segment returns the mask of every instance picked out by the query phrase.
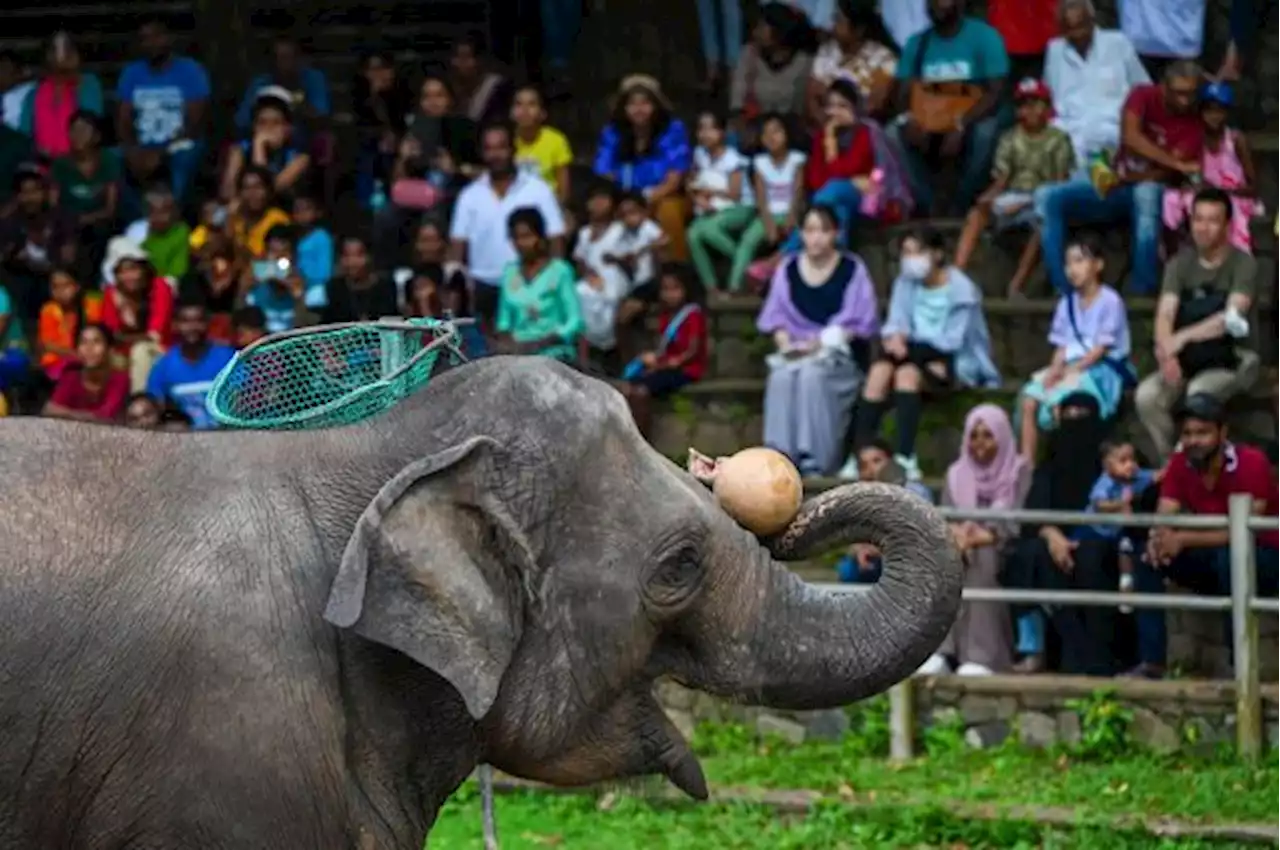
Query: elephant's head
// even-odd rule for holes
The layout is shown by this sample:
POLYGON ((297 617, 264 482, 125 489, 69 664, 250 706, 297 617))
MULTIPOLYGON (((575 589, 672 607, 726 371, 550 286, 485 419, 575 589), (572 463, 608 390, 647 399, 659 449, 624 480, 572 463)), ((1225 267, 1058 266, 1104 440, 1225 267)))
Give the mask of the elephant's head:
POLYGON ((788 530, 763 543, 730 520, 702 485, 642 441, 620 396, 608 386, 553 363, 527 358, 491 358, 447 373, 399 409, 366 425, 375 446, 382 440, 388 457, 417 456, 394 474, 364 511, 347 545, 325 612, 329 622, 396 649, 443 676, 458 692, 483 733, 485 759, 509 773, 560 784, 579 784, 627 775, 662 773, 694 797, 706 795, 703 773, 652 695, 654 679, 665 674, 696 688, 758 704, 797 709, 838 706, 877 693, 911 672, 935 649, 952 623, 960 597, 960 562, 938 513, 902 489, 869 483, 842 487, 807 501, 788 530), (854 541, 874 542, 884 552, 884 576, 868 594, 835 595, 806 585, 778 561, 824 552, 854 541))

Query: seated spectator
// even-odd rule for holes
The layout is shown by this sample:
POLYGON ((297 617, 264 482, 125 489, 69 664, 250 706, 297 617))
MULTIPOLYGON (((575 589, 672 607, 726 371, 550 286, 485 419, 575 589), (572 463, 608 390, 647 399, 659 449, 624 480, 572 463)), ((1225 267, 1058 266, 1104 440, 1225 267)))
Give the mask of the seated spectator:
POLYGON ((235 127, 243 133, 251 131, 255 123, 253 116, 259 94, 268 88, 279 88, 288 94, 287 100, 296 119, 296 129, 304 148, 316 159, 317 148, 332 142, 321 138, 329 133, 328 122, 331 112, 331 101, 328 81, 323 71, 308 61, 302 46, 297 39, 282 32, 273 38, 271 69, 252 78, 235 115, 235 127))
POLYGON ((16 198, 9 208, 0 213, 0 268, 16 312, 27 327, 34 321, 48 294, 48 276, 54 266, 60 264, 74 266, 77 258, 74 220, 50 203, 48 182, 40 172, 25 169, 15 176, 16 198))
POLYGON ((896 68, 896 98, 903 117, 892 127, 903 153, 916 206, 927 212, 935 209, 932 176, 938 164, 956 164, 960 179, 949 203, 942 205, 944 214, 963 217, 990 176, 991 163, 1002 127, 1007 124, 1001 105, 1010 64, 1001 35, 986 22, 964 14, 965 0, 929 0, 929 14, 932 26, 908 39, 896 68))
POLYGON ((126 401, 124 416, 125 427, 142 430, 158 430, 162 413, 160 405, 157 400, 143 392, 135 392, 126 401))
POLYGON ((1105 152, 1113 152, 1119 147, 1121 138, 1121 118, 1128 95, 1134 87, 1149 84, 1151 80, 1128 37, 1118 30, 1100 28, 1096 25, 1093 0, 1062 0, 1058 6, 1058 20, 1062 35, 1050 40, 1045 54, 1043 78, 1053 97, 1053 122, 1071 137, 1079 177, 1085 176, 1090 162, 1105 152))
POLYGON ((306 148, 306 142, 294 131, 292 99, 291 93, 278 87, 267 87, 258 92, 251 111, 252 122, 248 136, 229 148, 222 174, 220 195, 223 201, 228 202, 234 198, 239 177, 246 165, 251 164, 269 172, 273 179, 272 187, 278 195, 286 195, 306 180, 311 164, 311 157, 306 148))
POLYGON ((798 124, 805 114, 808 81, 813 61, 812 53, 805 49, 812 40, 812 34, 803 16, 782 2, 770 2, 762 5, 749 42, 745 45, 734 68, 729 93, 730 127, 740 149, 753 149, 760 119, 767 114, 788 116, 798 124))
POLYGON ((307 290, 307 306, 314 309, 322 306, 327 284, 333 275, 334 265, 334 248, 333 237, 323 224, 323 211, 319 200, 315 196, 304 194, 295 194, 292 209, 292 216, 296 246, 296 261, 307 290))
POLYGON ((643 319, 650 307, 658 302, 658 282, 656 270, 669 255, 667 236, 650 216, 644 199, 638 192, 624 192, 617 202, 617 215, 620 226, 611 251, 601 255, 602 262, 621 270, 628 280, 626 294, 617 311, 616 328, 619 338, 619 348, 625 362, 639 350, 634 344, 637 330, 643 332, 643 319))
POLYGON ((879 16, 867 5, 851 0, 839 0, 836 4, 832 35, 818 50, 814 58, 808 90, 807 118, 811 126, 817 128, 827 124, 827 94, 832 82, 848 75, 858 91, 859 100, 868 116, 881 116, 890 105, 894 79, 899 68, 897 55, 888 47, 890 39, 879 16))
MULTIPOLYGON (((1257 173, 1246 136, 1227 124, 1233 100, 1232 90, 1227 83, 1215 82, 1203 86, 1200 93, 1200 105, 1205 135, 1202 159, 1202 184, 1229 192, 1232 206, 1230 242, 1240 250, 1252 255, 1251 220, 1264 209, 1257 197, 1257 173)), ((1198 187, 1185 187, 1165 189, 1163 209, 1163 223, 1171 229, 1178 230, 1185 224, 1198 187)))
MULTIPOLYGON (((418 225, 413 237, 410 262, 396 269, 393 276, 397 289, 398 297, 402 303, 408 303, 408 284, 413 278, 417 269, 432 265, 441 267, 444 281, 450 287, 456 282, 466 291, 472 288, 464 265, 449 258, 449 246, 446 226, 433 217, 425 217, 418 225)), ((471 315, 469 307, 467 315, 471 315)))
POLYGON ((150 265, 146 254, 135 244, 117 244, 114 250, 108 249, 109 259, 114 261, 113 273, 115 283, 104 288, 102 322, 114 339, 114 352, 127 363, 132 388, 135 393, 144 388, 153 363, 160 357, 169 344, 171 319, 173 314, 174 290, 163 278, 157 276, 150 265))
POLYGON ((463 114, 479 125, 506 121, 511 109, 512 93, 511 83, 495 69, 493 59, 488 55, 484 38, 479 32, 471 31, 455 43, 449 61, 449 77, 452 89, 457 95, 463 114))
POLYGON ((1134 295, 1149 295, 1156 289, 1163 196, 1166 186, 1178 185, 1189 175, 1200 173, 1204 130, 1195 106, 1201 71, 1193 62, 1179 61, 1167 66, 1162 84, 1134 86, 1123 107, 1120 150, 1116 153, 1114 173, 1119 182, 1102 193, 1091 181, 1081 179, 1042 187, 1036 192, 1036 213, 1041 222, 1041 237, 1048 277, 1060 293, 1068 290, 1063 257, 1068 223, 1110 223, 1127 219, 1132 223, 1134 249, 1131 286, 1134 295))
MULTIPOLYGON (((1004 578, 1005 586, 1053 590, 1114 591, 1118 584, 1118 546, 1114 539, 1099 538, 1083 526, 1023 525, 1022 538, 1006 559, 1004 578)), ((1099 456, 1106 425, 1100 417, 1096 398, 1081 394, 1062 400, 1058 429, 1048 436, 1048 450, 1035 470, 1025 506, 1028 510, 1077 512, 1086 509, 1100 469, 1099 456)), ((1113 648, 1117 610, 1110 607, 1054 606, 1048 610, 1035 606, 1024 610, 1018 619, 1016 652, 1022 656, 1014 671, 1028 673, 1045 670, 1045 617, 1058 635, 1060 648, 1059 671, 1065 674, 1111 676, 1121 668, 1113 648)))
POLYGON ((158 184, 146 192, 147 224, 146 235, 141 244, 157 274, 176 281, 186 274, 190 266, 190 228, 181 217, 177 202, 170 189, 162 184, 158 184))
POLYGON ((232 205, 234 212, 228 217, 227 228, 237 249, 256 259, 264 256, 266 235, 277 226, 291 223, 288 214, 276 206, 271 173, 259 166, 251 165, 242 170, 237 181, 237 196, 232 205))
POLYGON ((292 228, 280 224, 267 235, 265 257, 252 263, 253 284, 246 293, 245 305, 260 307, 266 318, 266 330, 270 333, 283 332, 310 323, 313 309, 323 306, 327 281, 319 287, 309 287, 296 258, 296 244, 292 228))
POLYGON ((362 208, 373 208, 375 196, 382 195, 378 205, 385 204, 392 178, 392 171, 399 142, 405 130, 407 117, 412 110, 412 94, 398 73, 394 58, 389 51, 379 50, 363 54, 353 87, 354 114, 358 147, 355 178, 356 196, 362 208))
POLYGON ((964 273, 947 264, 944 238, 934 231, 917 229, 902 238, 899 274, 893 284, 888 313, 881 330, 881 351, 867 374, 857 411, 856 444, 861 444, 877 436, 890 389, 894 392, 897 438, 896 461, 905 469, 911 481, 922 476, 915 455, 915 442, 922 412, 921 393, 958 387, 991 387, 1000 385, 1000 376, 991 358, 989 333, 982 310, 982 292, 964 273))
POLYGON ((787 258, 776 270, 757 324, 759 331, 772 335, 776 350, 769 358, 769 374, 764 397, 764 443, 790 457, 803 476, 829 475, 841 464, 843 439, 865 367, 868 344, 877 327, 877 307, 873 285, 864 262, 855 255, 842 252, 837 245, 837 219, 830 207, 814 206, 805 214, 802 224, 803 250, 798 256, 787 258))
POLYGON ((1102 420, 1110 420, 1115 416, 1124 392, 1136 385, 1136 370, 1130 360, 1131 340, 1124 300, 1113 288, 1102 283, 1104 261, 1100 240, 1090 235, 1083 235, 1071 242, 1067 250, 1068 277, 1073 291, 1060 299, 1053 314, 1048 338, 1055 351, 1049 366, 1036 372, 1022 389, 1021 400, 1020 444, 1022 455, 1030 462, 1036 460, 1039 430, 1052 430, 1056 423, 1062 398, 1082 392, 1097 399, 1102 420))
POLYGON ((251 263, 247 258, 239 256, 229 236, 222 232, 215 232, 197 253, 195 266, 181 282, 179 290, 195 288, 203 293, 209 316, 209 338, 214 341, 230 344, 234 339, 232 317, 242 300, 243 292, 252 284, 251 263))
POLYGON ((95 130, 104 110, 104 97, 101 83, 96 75, 82 70, 79 50, 65 31, 58 31, 52 38, 45 55, 46 69, 24 99, 19 128, 32 138, 34 150, 43 159, 51 161, 73 154, 75 145, 72 139, 73 123, 78 115, 93 115, 95 130))
MULTIPOLYGON (((877 439, 857 450, 855 457, 857 480, 890 484, 903 487, 931 504, 934 500, 932 492, 922 483, 909 481, 904 470, 893 460, 890 446, 885 441, 877 439)), ((871 584, 879 581, 882 571, 882 554, 878 547, 868 543, 857 543, 851 545, 836 563, 836 572, 840 581, 846 583, 871 584)))
POLYGON ((0 396, 26 382, 30 366, 28 346, 21 315, 15 309, 13 301, 5 285, 0 282, 0 396))
POLYGON ((515 127, 515 151, 517 167, 535 174, 555 190, 557 198, 563 205, 570 199, 570 168, 574 161, 572 149, 565 135, 556 128, 547 126, 547 113, 542 94, 536 86, 526 85, 516 90, 512 105, 511 119, 515 127))
POLYGON ((594 162, 594 174, 615 181, 623 190, 640 192, 648 203, 653 216, 669 241, 669 257, 677 261, 686 261, 688 257, 685 229, 689 213, 688 205, 683 193, 683 181, 691 165, 691 149, 684 124, 672 115, 672 108, 657 80, 647 75, 634 74, 625 78, 620 84, 611 119, 601 132, 594 162))
POLYGON ((83 255, 83 270, 88 273, 101 263, 107 243, 116 226, 122 168, 117 150, 103 150, 100 117, 88 111, 77 111, 71 115, 68 131, 70 152, 53 160, 50 171, 51 187, 50 204, 75 218, 79 242, 83 255))
POLYGON ((1191 229, 1194 245, 1184 249, 1167 264, 1157 308, 1154 337, 1158 371, 1142 380, 1134 396, 1138 417, 1149 433, 1160 458, 1166 458, 1173 447, 1175 428, 1171 413, 1184 391, 1190 395, 1208 394, 1222 401, 1252 388, 1257 378, 1260 357, 1248 348, 1250 312, 1256 297, 1256 264, 1253 258, 1230 244, 1231 197, 1220 189, 1208 188, 1198 193, 1191 212, 1191 229))
POLYGON ((174 196, 184 203, 193 183, 204 153, 206 111, 210 94, 209 78, 205 70, 196 60, 174 54, 171 36, 162 18, 151 17, 140 28, 140 46, 145 57, 124 67, 118 83, 117 135, 124 154, 127 174, 133 187, 147 186, 155 181, 163 168, 167 171, 174 196))
POLYGON ((620 303, 631 289, 630 279, 623 268, 606 259, 618 251, 617 244, 624 228, 623 224, 615 219, 614 189, 613 184, 601 181, 590 188, 586 198, 586 222, 578 233, 573 255, 578 278, 576 288, 584 323, 583 334, 592 349, 604 353, 613 352, 616 342, 615 324, 620 303))
POLYGON ((412 318, 432 318, 440 320, 465 320, 457 325, 460 349, 467 358, 472 359, 488 356, 488 345, 480 328, 471 318, 470 300, 465 275, 457 270, 450 272, 446 266, 439 263, 429 263, 415 268, 407 285, 406 313, 412 318))
MULTIPOLYGON (((1133 444, 1126 441, 1109 441, 1102 444, 1099 453, 1102 463, 1102 470, 1090 494, 1087 512, 1102 514, 1121 514, 1148 513, 1154 511, 1154 503, 1148 508, 1146 503, 1151 501, 1150 492, 1157 489, 1165 470, 1148 470, 1139 465, 1133 444)), ((1084 534, 1101 539, 1109 539, 1118 541, 1118 591, 1123 592, 1134 592, 1135 586, 1133 554, 1146 548, 1146 536, 1120 526, 1099 524, 1088 528, 1084 534), (1142 536, 1141 546, 1137 546, 1137 538, 1142 536)), ((1125 614, 1132 613, 1132 608, 1122 607, 1118 611, 1125 614)))
POLYGON ((732 235, 743 230, 754 216, 753 196, 747 171, 749 162, 737 149, 728 145, 725 122, 722 116, 710 111, 699 114, 697 129, 698 145, 693 154, 694 168, 687 188, 695 218, 687 232, 688 251, 703 290, 709 292, 718 289, 715 270, 709 248, 714 247, 721 254, 732 255, 735 246, 732 235))
POLYGON ((804 170, 806 155, 791 148, 787 123, 779 114, 771 113, 762 118, 760 135, 763 151, 752 157, 750 175, 756 208, 754 216, 738 238, 732 254, 733 262, 726 286, 729 292, 740 292, 745 284, 748 271, 762 244, 778 249, 797 228, 805 199, 804 170))
POLYGON ((129 378, 125 373, 112 368, 110 358, 112 343, 110 333, 100 324, 86 324, 78 329, 76 347, 76 362, 60 373, 51 397, 43 408, 42 416, 96 422, 116 422, 123 412, 129 392, 129 378))
POLYGON ((102 300, 101 293, 83 290, 73 270, 65 267, 55 267, 50 275, 51 299, 41 307, 37 331, 37 344, 40 366, 50 380, 56 382, 63 371, 77 361, 77 341, 80 329, 92 324, 98 324, 102 318, 102 300))
POLYGON ((487 324, 496 314, 499 287, 509 264, 516 260, 516 251, 511 241, 508 220, 515 210, 527 207, 537 209, 545 225, 551 256, 562 255, 565 229, 560 207, 551 188, 537 176, 519 173, 515 167, 513 130, 506 124, 494 124, 482 131, 481 142, 485 171, 459 194, 450 226, 453 259, 466 262, 474 286, 476 314, 487 324))
POLYGON ((233 359, 235 352, 230 346, 208 339, 208 311, 201 293, 189 290, 178 302, 173 321, 175 345, 154 364, 146 384, 146 391, 148 395, 180 411, 189 418, 193 429, 202 430, 216 428, 217 424, 207 409, 207 397, 214 380, 225 366, 233 359))
POLYGON ((236 349, 241 350, 267 336, 266 324, 267 320, 265 314, 260 308, 253 306, 246 306, 235 311, 231 317, 231 338, 236 349))
MULTIPOLYGON (((1228 437, 1224 408, 1219 400, 1209 395, 1190 395, 1179 412, 1180 446, 1171 456, 1159 491, 1158 514, 1226 515, 1231 494, 1246 493, 1252 497, 1252 514, 1275 518, 1278 509, 1276 472, 1263 452, 1253 446, 1232 442, 1228 437)), ((1151 531, 1145 553, 1135 565, 1135 590, 1145 593, 1163 593, 1166 578, 1199 594, 1230 595, 1231 589, 1229 530, 1195 530, 1159 527, 1151 531)), ((1132 674, 1159 679, 1164 672, 1167 639, 1164 612, 1158 609, 1140 609, 1137 613, 1139 664, 1132 674)), ((1277 596, 1277 532, 1260 530, 1255 536, 1256 595, 1263 598, 1277 596)), ((1227 647, 1232 645, 1230 617, 1223 617, 1227 647)))
POLYGON ((1043 82, 1027 77, 1015 89, 1018 125, 1003 135, 997 148, 993 168, 993 181, 969 212, 957 247, 955 265, 962 270, 966 268, 981 236, 994 214, 997 231, 1032 226, 1032 232, 1021 254, 1014 274, 1008 285, 1009 297, 1021 295, 1026 281, 1034 269, 1040 253, 1040 236, 1035 228, 1034 193, 1039 186, 1066 181, 1074 169, 1074 158, 1070 139, 1063 130, 1047 125, 1052 109, 1050 92, 1043 82))
POLYGON ((690 269, 683 264, 665 263, 660 270, 658 340, 656 347, 639 355, 625 366, 623 391, 641 435, 649 435, 652 424, 650 400, 667 397, 705 376, 708 357, 708 329, 705 315, 696 295, 696 285, 690 269))
POLYGON ((375 320, 401 314, 395 284, 390 278, 375 271, 367 244, 359 236, 349 235, 342 238, 339 246, 338 275, 329 281, 324 305, 320 311, 320 323, 325 324, 375 320))
MULTIPOLYGON (((1009 416, 998 406, 986 403, 973 408, 966 417, 960 456, 948 467, 941 505, 968 511, 978 510, 1007 511, 1021 509, 1031 485, 1032 466, 1019 455, 1009 416)), ((1013 664, 1012 625, 1008 604, 994 602, 962 602, 956 620, 941 646, 917 671, 923 676, 950 672, 954 668, 957 675, 989 675, 1008 671, 1013 664)), ((1018 536, 1018 525, 1005 520, 951 522, 950 527, 953 540, 964 560, 964 587, 997 588, 1006 547, 1018 536)))
POLYGON ((566 262, 551 255, 546 222, 538 208, 528 207, 515 210, 508 219, 509 239, 516 249, 517 259, 506 266, 503 273, 495 329, 501 348, 511 353, 543 355, 566 362, 577 360, 577 342, 584 325, 576 292, 573 268, 566 262))

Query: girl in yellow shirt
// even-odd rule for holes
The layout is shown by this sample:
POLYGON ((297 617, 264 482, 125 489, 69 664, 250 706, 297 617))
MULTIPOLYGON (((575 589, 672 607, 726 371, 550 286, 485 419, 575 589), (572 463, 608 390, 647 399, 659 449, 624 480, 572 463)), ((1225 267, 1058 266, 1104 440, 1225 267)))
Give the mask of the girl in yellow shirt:
POLYGON ((573 154, 568 140, 559 130, 545 125, 547 114, 541 93, 534 86, 524 86, 516 91, 513 101, 511 118, 516 128, 515 154, 517 166, 524 172, 535 174, 552 187, 561 203, 565 203, 569 196, 570 184, 569 168, 573 161, 573 154))

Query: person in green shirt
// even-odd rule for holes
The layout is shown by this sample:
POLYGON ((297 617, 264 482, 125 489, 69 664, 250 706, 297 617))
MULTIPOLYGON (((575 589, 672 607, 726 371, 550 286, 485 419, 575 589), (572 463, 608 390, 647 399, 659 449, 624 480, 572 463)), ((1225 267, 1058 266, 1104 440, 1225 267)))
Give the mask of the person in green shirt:
POLYGON ((106 245, 116 230, 121 166, 117 151, 103 149, 101 119, 94 113, 82 110, 73 114, 69 124, 70 153, 53 161, 50 168, 51 204, 75 219, 79 240, 84 252, 87 269, 96 269, 105 253, 106 245))
POLYGON ((585 327, 575 286, 576 275, 573 267, 563 260, 551 257, 544 216, 535 208, 528 207, 515 210, 508 219, 509 238, 516 248, 518 259, 505 267, 500 285, 496 325, 500 350, 506 353, 543 355, 569 363, 576 362, 578 340, 585 327))
POLYGON ((146 193, 148 231, 142 245, 158 275, 175 279, 180 279, 187 274, 190 266, 190 227, 179 217, 176 199, 171 189, 163 184, 158 184, 146 193))

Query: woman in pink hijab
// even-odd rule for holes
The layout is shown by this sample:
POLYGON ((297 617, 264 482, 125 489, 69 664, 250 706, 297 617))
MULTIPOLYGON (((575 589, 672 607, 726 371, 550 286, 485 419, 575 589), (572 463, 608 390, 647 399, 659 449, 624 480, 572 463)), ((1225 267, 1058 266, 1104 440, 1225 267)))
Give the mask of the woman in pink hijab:
MULTIPOLYGON (((978 509, 1008 510, 1021 508, 1030 486, 1032 467, 1019 455, 1010 419, 1004 410, 989 403, 974 407, 966 417, 960 457, 948 469, 941 505, 969 510, 978 509)), ((920 668, 921 675, 935 675, 950 672, 954 663, 958 675, 987 675, 1008 670, 1012 665, 1012 630, 1008 605, 999 603, 962 603, 956 621, 941 647, 920 668)), ((1019 534, 1016 522, 952 522, 953 540, 965 556, 965 587, 999 587, 998 578, 1004 546, 1019 534)))

